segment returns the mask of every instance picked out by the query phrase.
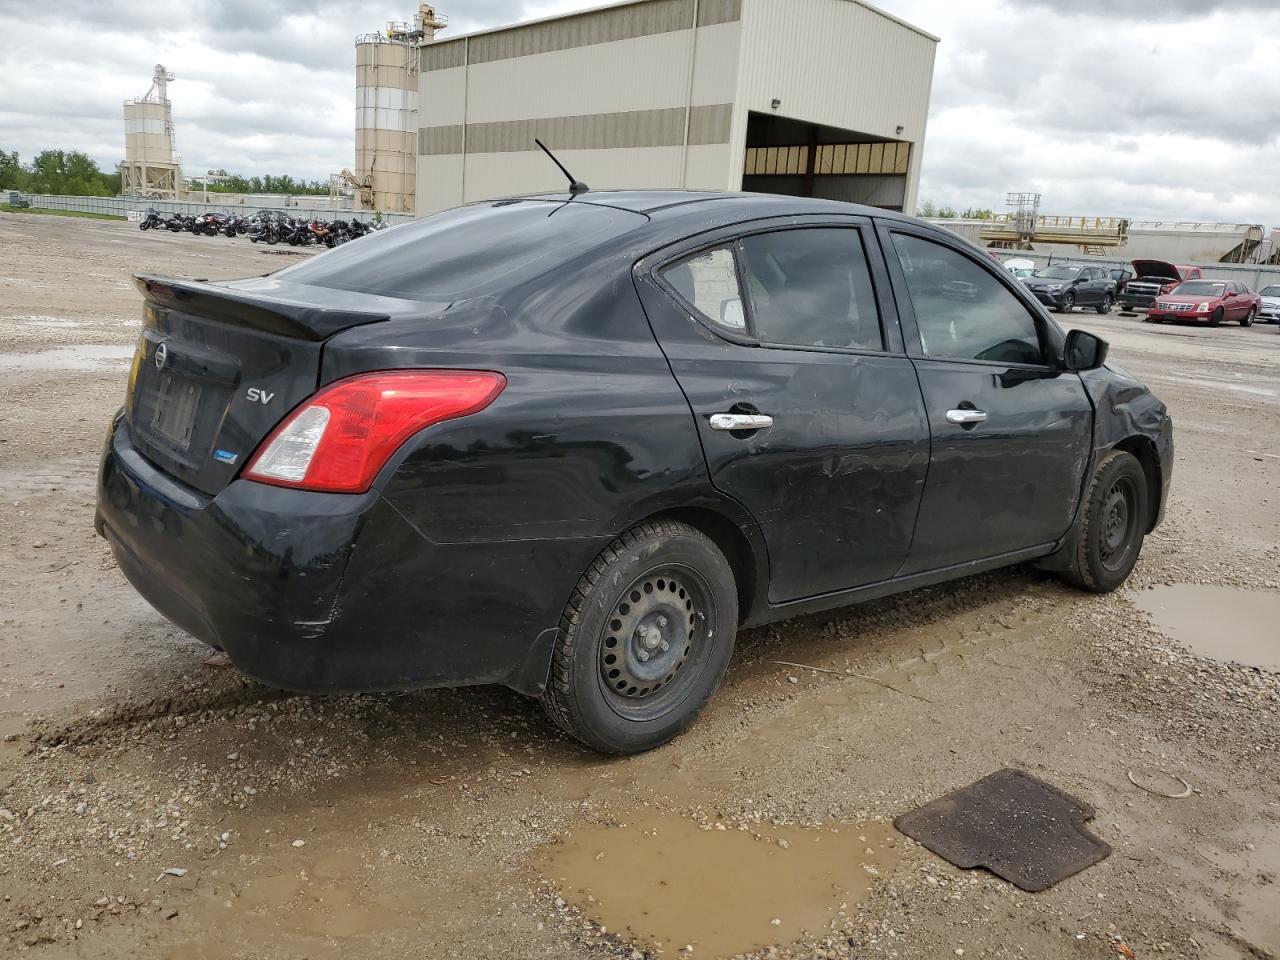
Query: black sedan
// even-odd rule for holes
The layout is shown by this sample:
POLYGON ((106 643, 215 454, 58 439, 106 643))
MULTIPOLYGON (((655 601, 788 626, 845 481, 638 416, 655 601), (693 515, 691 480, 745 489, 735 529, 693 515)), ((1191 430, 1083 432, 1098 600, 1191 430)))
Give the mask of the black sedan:
POLYGON ((389 230, 262 278, 217 283, 140 276, 145 318, 124 406, 111 425, 99 476, 97 523, 129 580, 163 614, 264 682, 303 692, 372 691, 492 682, 538 697, 557 724, 599 750, 627 754, 661 745, 688 725, 722 680, 740 628, 848 604, 1019 562, 1037 561, 1084 589, 1110 591, 1125 580, 1164 509, 1172 464, 1172 429, 1165 407, 1127 373, 1106 363, 1106 343, 1083 331, 1064 332, 1020 284, 973 246, 924 222, 867 207, 786 197, 620 191, 479 202, 389 230))

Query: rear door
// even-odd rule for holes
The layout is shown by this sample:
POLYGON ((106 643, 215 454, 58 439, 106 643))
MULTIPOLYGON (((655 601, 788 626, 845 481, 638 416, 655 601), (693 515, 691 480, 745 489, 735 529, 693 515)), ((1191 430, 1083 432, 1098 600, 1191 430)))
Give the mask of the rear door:
POLYGON ((868 219, 841 217, 766 222, 729 229, 669 248, 638 265, 635 278, 650 322, 693 411, 714 486, 747 508, 760 526, 770 555, 770 601, 778 603, 892 578, 907 557, 928 463, 928 424, 914 369, 904 350, 874 232, 868 219))
POLYGON ((918 371, 932 433, 930 468, 911 552, 903 573, 921 572, 1052 544, 1067 532, 1073 520, 1091 447, 1093 409, 1078 375, 1058 369, 1052 357, 1058 346, 1046 319, 1022 297, 1017 288, 967 245, 896 221, 881 223, 881 235, 894 285, 906 345, 918 371), (963 274, 978 292, 975 297, 950 297, 945 278, 963 274))
POLYGON ((1107 292, 1108 280, 1105 271, 1097 267, 1089 267, 1085 269, 1086 277, 1086 283, 1089 293, 1088 303, 1095 306, 1101 304, 1107 292))

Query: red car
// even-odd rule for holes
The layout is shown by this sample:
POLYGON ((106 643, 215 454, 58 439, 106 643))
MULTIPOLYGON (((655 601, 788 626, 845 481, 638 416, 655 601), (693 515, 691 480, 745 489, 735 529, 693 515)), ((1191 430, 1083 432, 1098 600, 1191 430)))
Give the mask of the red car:
POLYGON ((1241 282, 1214 280, 1189 280, 1178 284, 1172 291, 1158 296, 1148 311, 1147 320, 1158 323, 1173 320, 1192 320, 1217 326, 1224 321, 1237 321, 1243 326, 1250 326, 1260 311, 1261 297, 1241 282))

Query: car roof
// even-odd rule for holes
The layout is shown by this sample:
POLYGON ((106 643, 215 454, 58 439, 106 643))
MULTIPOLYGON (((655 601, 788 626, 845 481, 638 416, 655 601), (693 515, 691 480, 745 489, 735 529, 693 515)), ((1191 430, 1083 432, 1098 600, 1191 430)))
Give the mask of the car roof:
POLYGON ((783 215, 809 212, 814 214, 831 213, 907 220, 903 215, 886 209, 832 200, 774 194, 666 189, 662 190, 595 190, 580 194, 554 193, 532 195, 527 198, 565 203, 569 201, 607 206, 644 214, 651 217, 670 211, 687 214, 694 205, 715 205, 715 215, 768 217, 773 214, 783 215))

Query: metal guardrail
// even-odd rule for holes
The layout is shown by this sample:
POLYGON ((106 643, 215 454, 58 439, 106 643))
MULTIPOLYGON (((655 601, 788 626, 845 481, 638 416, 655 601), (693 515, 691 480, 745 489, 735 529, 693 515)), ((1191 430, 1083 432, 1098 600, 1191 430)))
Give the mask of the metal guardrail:
MULTIPOLYGON (((194 215, 208 211, 228 211, 247 213, 267 210, 301 218, 327 220, 337 219, 371 221, 375 219, 375 211, 355 210, 335 208, 298 206, 276 207, 218 203, 214 194, 208 203, 185 201, 165 201, 136 198, 67 196, 17 193, 18 197, 27 200, 31 207, 111 215, 127 218, 130 211, 144 212, 150 208, 162 213, 181 213, 185 215, 194 215)), ((412 214, 382 213, 382 220, 390 224, 398 224, 414 219, 412 214)))

